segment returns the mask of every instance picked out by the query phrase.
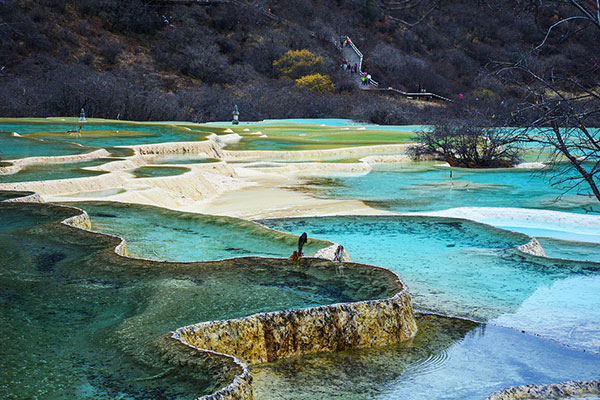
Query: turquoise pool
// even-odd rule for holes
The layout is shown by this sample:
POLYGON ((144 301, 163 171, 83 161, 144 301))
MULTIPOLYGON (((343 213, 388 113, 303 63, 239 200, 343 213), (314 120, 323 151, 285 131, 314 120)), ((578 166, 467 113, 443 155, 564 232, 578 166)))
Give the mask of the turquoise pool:
POLYGON ((409 286, 415 307, 443 314, 460 316, 516 328, 551 339, 572 347, 600 353, 600 328, 597 323, 600 317, 600 264, 553 260, 523 255, 514 248, 530 239, 526 236, 463 220, 416 217, 362 217, 293 218, 261 221, 269 227, 296 234, 305 231, 311 236, 344 244, 353 261, 388 267, 400 275, 409 286))
MULTIPOLYGON (((91 217, 94 230, 125 237, 128 247, 128 255, 159 260, 182 261, 203 261, 245 256, 289 257, 297 247, 298 237, 268 229, 259 224, 235 218, 195 214, 175 211, 150 206, 105 202, 80 202, 72 205, 85 209, 91 217)), ((328 242, 312 239, 304 247, 305 254, 311 255, 321 248, 328 246, 328 242)))
POLYGON ((184 164, 205 164, 221 162, 221 160, 213 158, 191 154, 183 154, 179 155, 170 155, 158 156, 154 157, 149 161, 153 164, 169 164, 173 165, 184 164))
POLYGON ((544 249, 547 255, 550 257, 593 262, 600 263, 600 243, 593 243, 573 241, 558 240, 544 237, 540 237, 538 240, 544 249))
POLYGON ((61 143, 23 137, 14 137, 8 132, 1 132, 7 127, 2 127, 0 123, 0 158, 8 160, 28 157, 43 156, 60 156, 85 153, 94 150, 89 148, 79 146, 69 143, 61 143))
POLYGON ((106 159, 98 159, 90 161, 71 163, 65 163, 46 165, 38 165, 25 167, 15 174, 0 174, 0 183, 22 182, 33 181, 39 181, 76 178, 95 176, 107 173, 103 171, 86 170, 82 168, 102 165, 117 159, 106 159))
POLYGON ((0 360, 0 398, 9 399, 39 398, 66 399, 191 399, 209 393, 231 382, 232 377, 218 366, 186 362, 186 356, 176 357, 172 362, 166 355, 176 350, 164 335, 178 327, 202 321, 233 318, 260 312, 386 297, 397 287, 387 277, 378 278, 360 266, 352 267, 343 276, 326 264, 313 265, 309 261, 300 267, 285 260, 248 258, 214 263, 161 263, 122 258, 114 253, 113 248, 119 241, 113 238, 71 228, 57 222, 74 214, 73 210, 53 205, 0 203, 0 301, 0 333, 3 343, 0 360), (365 279, 372 279, 373 286, 364 286, 365 279))
POLYGON ((199 125, 195 126, 191 124, 193 128, 184 127, 184 124, 138 123, 110 121, 102 122, 94 122, 90 121, 83 123, 72 121, 60 122, 56 120, 49 120, 45 122, 35 122, 21 121, 17 120, 0 120, 0 131, 15 132, 27 138, 39 138, 49 142, 68 143, 74 143, 88 147, 102 148, 112 146, 127 146, 145 144, 184 141, 204 140, 212 131, 199 125), (81 125, 81 135, 66 132, 70 131, 78 131, 81 125))
POLYGON ((569 193, 559 198, 563 194, 564 188, 551 187, 539 171, 520 169, 471 170, 454 168, 450 180, 450 168, 438 167, 432 163, 407 163, 393 166, 380 166, 365 175, 310 180, 302 189, 308 189, 320 196, 330 198, 359 199, 376 208, 401 212, 413 212, 434 211, 457 207, 510 207, 533 208, 584 213, 590 206, 599 209, 597 199, 588 196, 586 191, 579 193, 569 193))
POLYGON ((206 140, 209 135, 213 133, 219 134, 223 129, 206 127, 201 125, 188 123, 144 123, 92 120, 81 124, 72 118, 62 121, 55 119, 42 120, 14 119, 0 119, 0 158, 7 159, 15 159, 33 156, 58 156, 84 153, 100 148, 107 148, 119 155, 127 155, 128 151, 119 149, 109 149, 115 146, 127 146, 170 142, 197 141, 206 140), (22 137, 12 137, 13 131, 22 137), (76 134, 81 125, 81 134, 76 134))
MULTIPOLYGON (((206 140, 211 133, 224 134, 226 127, 243 136, 239 142, 229 144, 227 148, 231 150, 300 150, 398 143, 409 142, 421 126, 380 126, 369 124, 360 124, 347 120, 272 120, 234 126, 229 123, 196 124, 181 122, 144 123, 104 120, 90 120, 82 124, 71 118, 62 120, 54 118, 46 120, 10 119, 0 119, 0 132, 15 132, 28 139, 41 139, 43 144, 37 152, 53 155, 75 154, 80 151, 118 146, 127 146, 158 143, 206 140), (81 135, 74 134, 81 126, 81 135)), ((11 148, 3 158, 20 158, 29 155, 31 146, 24 141, 9 141, 5 138, 7 150, 9 143, 11 148)))
POLYGON ((554 343, 510 329, 448 318, 425 315, 417 318, 419 330, 416 337, 407 343, 381 348, 340 352, 289 359, 252 368, 256 400, 277 399, 300 399, 305 400, 338 399, 356 400, 361 399, 423 400, 438 399, 465 400, 481 400, 493 392, 509 386, 529 384, 542 384, 568 380, 597 379, 600 372, 600 356, 570 350, 554 343))
POLYGON ((191 171, 189 168, 183 167, 155 166, 145 166, 134 169, 132 172, 136 178, 153 178, 160 177, 175 176, 183 174, 187 172, 191 171))

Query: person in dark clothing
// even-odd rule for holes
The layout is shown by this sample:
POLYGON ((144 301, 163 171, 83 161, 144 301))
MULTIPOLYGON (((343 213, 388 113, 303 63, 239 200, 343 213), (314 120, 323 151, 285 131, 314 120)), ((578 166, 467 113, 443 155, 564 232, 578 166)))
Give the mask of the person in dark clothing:
POLYGON ((305 232, 303 232, 298 241, 298 253, 300 256, 301 258, 303 255, 303 247, 304 245, 307 241, 307 233, 305 232))

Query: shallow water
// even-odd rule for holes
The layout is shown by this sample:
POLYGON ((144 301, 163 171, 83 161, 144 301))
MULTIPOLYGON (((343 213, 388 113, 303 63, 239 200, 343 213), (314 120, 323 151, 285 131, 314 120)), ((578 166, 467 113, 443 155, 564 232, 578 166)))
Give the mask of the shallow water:
POLYGON ((544 249, 548 257, 585 261, 590 261, 600 263, 600 243, 595 243, 572 241, 562 240, 558 240, 551 238, 540 237, 538 240, 544 249))
POLYGON ((348 351, 294 358, 252 368, 256 400, 277 399, 396 399, 419 400, 433 399, 480 400, 495 391, 511 386, 597 378, 600 371, 600 356, 574 351, 542 339, 523 334, 515 330, 488 325, 481 325, 467 321, 428 315, 417 318, 419 330, 415 338, 406 343, 380 348, 348 351))
POLYGON ((66 163, 43 165, 37 165, 25 167, 15 174, 10 174, 0 175, 0 183, 21 182, 66 179, 95 176, 105 174, 105 171, 98 171, 82 169, 83 168, 101 165, 116 160, 114 159, 98 159, 96 160, 72 163, 66 163))
MULTIPOLYGON (((289 257, 297 247, 298 237, 268 229, 259 224, 235 218, 186 213, 150 206, 105 202, 84 202, 72 204, 86 210, 91 218, 94 230, 123 237, 127 240, 128 255, 159 260, 182 261, 203 261, 244 256, 289 257)), ((328 246, 328 242, 310 239, 304 247, 304 254, 311 255, 321 248, 328 246)))
POLYGON ((596 199, 574 193, 567 194, 558 199, 563 192, 561 188, 551 187, 544 176, 535 171, 523 169, 501 169, 481 170, 453 169, 451 181, 449 168, 437 167, 431 163, 408 163, 395 166, 379 166, 366 175, 310 180, 307 184, 302 186, 303 190, 311 190, 321 197, 364 200, 368 204, 376 208, 401 212, 413 212, 436 211, 457 207, 509 207, 534 208, 583 213, 591 206, 598 208, 596 199))
POLYGON ((563 344, 600 353, 600 328, 597 323, 600 317, 600 264, 553 260, 523 255, 514 248, 529 241, 526 236, 463 220, 416 217, 360 217, 299 218, 262 221, 266 226, 296 234, 306 231, 309 235, 343 244, 354 261, 387 267, 397 273, 408 284, 415 307, 448 315, 455 315, 483 321, 491 320, 503 326, 511 326, 558 341, 563 344))
MULTIPOLYGON (((74 119, 62 121, 57 119, 41 120, 13 119, 1 119, 0 124, 0 131, 15 132, 26 138, 43 139, 47 146, 46 155, 60 155, 55 153, 77 145, 92 148, 173 142, 206 140, 211 133, 223 134, 226 127, 243 136, 241 141, 227 145, 228 150, 310 150, 344 147, 400 143, 405 143, 411 140, 419 126, 380 126, 369 124, 357 124, 347 120, 311 120, 267 121, 234 126, 227 122, 207 124, 178 123, 145 123, 93 120, 81 124, 74 119), (78 130, 81 125, 81 135, 68 132, 78 130)), ((27 155, 27 148, 23 148, 25 142, 12 142, 15 156, 6 158, 19 158, 27 155)))
POLYGON ((370 124, 363 124, 349 120, 337 119, 293 119, 289 120, 269 120, 257 122, 243 123, 237 126, 222 122, 206 124, 210 126, 226 127, 243 137, 239 142, 230 144, 225 148, 229 150, 276 150, 283 151, 332 149, 330 148, 406 143, 411 142, 417 131, 425 128, 421 126, 382 126, 370 124))
POLYGON ((153 164, 171 164, 175 165, 182 164, 201 164, 221 162, 221 160, 204 156, 199 156, 195 154, 183 154, 181 155, 170 155, 158 156, 154 157, 149 161, 153 164))
POLYGON ((214 129, 208 129, 198 126, 193 129, 173 124, 104 121, 100 122, 92 121, 81 123, 74 121, 64 121, 50 120, 42 122, 30 122, 26 120, 13 119, 0 121, 0 131, 15 132, 29 138, 39 138, 52 142, 68 142, 91 147, 128 146, 132 145, 184 141, 205 140, 214 129), (67 131, 78 131, 81 125, 81 134, 69 133, 67 131))
POLYGON ((176 176, 191 171, 189 168, 181 167, 154 166, 153 166, 146 166, 137 168, 132 171, 136 178, 150 178, 172 176, 176 176))
POLYGON ((317 150, 334 148, 405 143, 409 143, 415 135, 412 131, 403 131, 402 128, 385 130, 374 127, 367 128, 361 127, 354 127, 340 128, 329 126, 290 124, 253 126, 250 131, 244 131, 237 128, 232 129, 243 137, 240 141, 227 145, 226 150, 285 150, 289 151, 304 150, 317 150))
POLYGON ((8 191, 0 190, 0 202, 2 201, 23 197, 28 196, 34 193, 33 192, 19 191, 8 191))
POLYGON ((44 156, 60 156, 85 153, 95 149, 83 147, 68 143, 59 143, 23 137, 13 137, 9 132, 1 132, 7 128, 0 125, 0 158, 8 160, 27 157, 44 156))
POLYGON ((112 247, 118 243, 116 239, 74 229, 54 222, 74 214, 72 210, 45 205, 0 203, 0 301, 0 333, 3 345, 0 350, 0 399, 42 398, 63 399, 143 399, 154 398, 189 399, 208 393, 230 382, 231 376, 220 376, 220 369, 206 365, 172 365, 161 356, 166 351, 173 351, 173 345, 160 336, 181 326, 207 320, 233 318, 260 312, 390 296, 395 288, 386 276, 381 282, 369 271, 356 267, 343 275, 326 263, 295 266, 284 260, 245 259, 209 264, 156 263, 125 259, 114 254, 112 247), (364 279, 370 279, 375 284, 365 287, 364 279))

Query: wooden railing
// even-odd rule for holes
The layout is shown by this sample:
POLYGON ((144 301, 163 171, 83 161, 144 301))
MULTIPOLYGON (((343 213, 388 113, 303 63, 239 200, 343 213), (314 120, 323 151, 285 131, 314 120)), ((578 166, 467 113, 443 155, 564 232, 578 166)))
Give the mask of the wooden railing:
POLYGON ((397 89, 390 87, 387 88, 378 88, 378 90, 383 91, 389 91, 397 93, 404 96, 409 99, 414 98, 423 98, 427 100, 436 99, 445 101, 450 102, 455 102, 448 98, 429 92, 407 92, 397 89))
MULTIPOLYGON (((437 94, 429 92, 408 92, 398 89, 390 87, 386 88, 379 88, 379 83, 373 79, 369 79, 369 84, 375 86, 374 90, 383 91, 388 91, 396 93, 401 95, 409 99, 417 98, 429 100, 435 99, 449 102, 453 102, 453 100, 437 94)), ((344 40, 348 40, 350 46, 359 58, 358 69, 362 74, 362 62, 364 57, 363 54, 350 39, 348 35, 343 35, 345 36, 341 36, 342 41, 344 40)))

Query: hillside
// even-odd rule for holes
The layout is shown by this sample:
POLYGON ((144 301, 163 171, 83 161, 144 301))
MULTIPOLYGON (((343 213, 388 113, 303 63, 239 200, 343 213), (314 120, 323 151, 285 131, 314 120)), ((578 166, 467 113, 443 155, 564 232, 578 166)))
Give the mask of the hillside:
MULTIPOLYGON (((89 116, 139 120, 229 120, 234 103, 239 105, 242 119, 317 117, 343 117, 383 123, 409 123, 432 122, 447 115, 455 106, 408 101, 397 95, 361 90, 341 67, 344 58, 336 45, 342 35, 349 35, 365 55, 364 66, 381 85, 409 91, 424 89, 457 100, 460 92, 465 96, 459 103, 481 108, 508 103, 523 96, 521 89, 507 84, 492 75, 496 61, 514 61, 525 51, 542 42, 547 28, 567 12, 554 5, 542 7, 540 2, 509 0, 502 2, 457 0, 387 1, 341 0, 321 2, 315 0, 246 2, 242 1, 76 0, 2 0, 0 6, 0 116, 77 115, 80 108, 85 107, 89 116), (308 73, 319 73, 331 79, 335 89, 316 91, 302 87, 273 64, 289 51, 307 49, 320 59, 308 73)), ((599 62, 600 42, 597 30, 582 29, 575 23, 557 28, 537 59, 538 65, 564 75, 575 74, 585 65, 599 62)))

